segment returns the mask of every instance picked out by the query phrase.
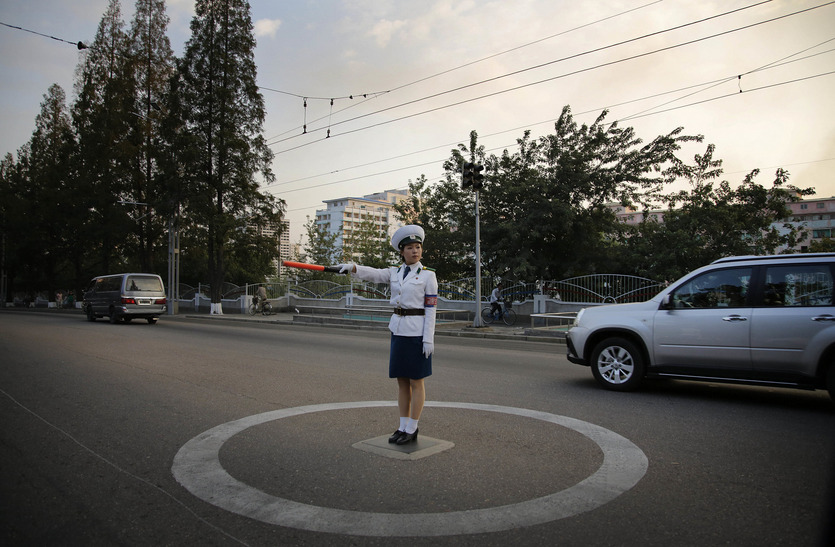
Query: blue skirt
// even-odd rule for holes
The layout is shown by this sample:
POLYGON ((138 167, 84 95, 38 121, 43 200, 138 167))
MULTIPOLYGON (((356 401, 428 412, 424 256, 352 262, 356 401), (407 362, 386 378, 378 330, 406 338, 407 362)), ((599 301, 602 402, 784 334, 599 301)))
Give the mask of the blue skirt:
POLYGON ((394 378, 404 377, 416 380, 432 375, 432 357, 426 358, 423 354, 423 342, 421 336, 409 337, 392 335, 390 348, 389 377, 394 378))

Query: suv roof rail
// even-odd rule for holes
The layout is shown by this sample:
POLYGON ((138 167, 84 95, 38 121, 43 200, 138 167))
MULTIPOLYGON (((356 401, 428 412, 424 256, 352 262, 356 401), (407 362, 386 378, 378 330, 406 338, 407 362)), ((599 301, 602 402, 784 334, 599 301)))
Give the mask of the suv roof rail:
POLYGON ((771 255, 756 256, 756 255, 735 256, 719 258, 711 263, 712 264, 741 261, 764 260, 798 259, 827 257, 830 258, 835 258, 835 253, 799 253, 795 254, 771 255))

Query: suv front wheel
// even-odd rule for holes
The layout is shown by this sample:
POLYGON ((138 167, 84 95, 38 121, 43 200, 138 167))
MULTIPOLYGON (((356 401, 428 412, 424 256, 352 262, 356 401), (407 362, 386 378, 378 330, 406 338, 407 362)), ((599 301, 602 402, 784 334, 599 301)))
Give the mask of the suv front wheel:
POLYGON ((644 360, 639 348, 632 341, 619 337, 606 338, 596 345, 591 355, 591 366, 594 377, 604 388, 619 391, 630 391, 636 389, 640 384, 644 374, 644 360))

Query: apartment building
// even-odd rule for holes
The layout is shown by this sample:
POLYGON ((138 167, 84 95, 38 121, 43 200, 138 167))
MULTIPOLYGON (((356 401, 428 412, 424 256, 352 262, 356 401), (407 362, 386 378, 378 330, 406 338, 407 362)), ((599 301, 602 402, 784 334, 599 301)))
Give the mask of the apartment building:
POLYGON ((791 216, 780 223, 775 223, 778 229, 782 229, 782 224, 787 223, 805 228, 809 237, 796 249, 800 251, 807 251, 811 241, 819 241, 827 238, 831 239, 833 235, 833 219, 835 219, 835 196, 825 198, 812 198, 789 204, 791 216))
POLYGON ((289 222, 283 221, 280 225, 275 223, 269 223, 257 226, 258 234, 276 239, 279 251, 279 258, 273 261, 275 271, 278 275, 283 276, 287 275, 287 270, 281 261, 293 259, 289 230, 289 222))
POLYGON ((361 197, 346 197, 323 201, 327 207, 316 211, 316 225, 326 228, 329 234, 336 235, 336 246, 341 248, 345 239, 349 239, 354 231, 362 222, 372 222, 381 232, 385 232, 390 237, 403 224, 396 220, 393 206, 408 198, 408 190, 389 190, 367 195, 361 197))

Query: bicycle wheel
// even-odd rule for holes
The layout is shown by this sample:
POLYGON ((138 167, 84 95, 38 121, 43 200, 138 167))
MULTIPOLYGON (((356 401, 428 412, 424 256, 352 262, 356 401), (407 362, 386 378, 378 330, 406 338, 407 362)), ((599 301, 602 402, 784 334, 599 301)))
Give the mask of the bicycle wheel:
POLYGON ((255 315, 257 311, 257 304, 253 303, 251 303, 249 309, 249 315, 255 315))
POLYGON ((511 309, 506 309, 503 315, 503 320, 506 325, 511 326, 515 324, 517 316, 515 311, 511 309))
POLYGON ((270 303, 269 302, 265 302, 262 311, 263 315, 267 316, 271 315, 272 311, 272 308, 270 303))
POLYGON ((482 309, 481 315, 482 319, 485 324, 491 324, 494 320, 491 310, 491 307, 486 307, 482 309))

